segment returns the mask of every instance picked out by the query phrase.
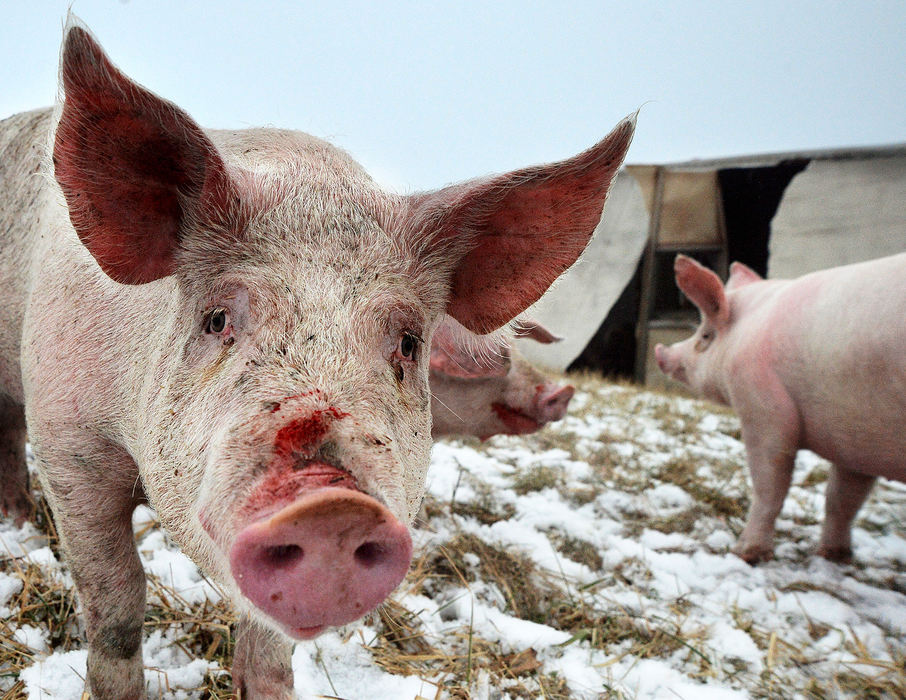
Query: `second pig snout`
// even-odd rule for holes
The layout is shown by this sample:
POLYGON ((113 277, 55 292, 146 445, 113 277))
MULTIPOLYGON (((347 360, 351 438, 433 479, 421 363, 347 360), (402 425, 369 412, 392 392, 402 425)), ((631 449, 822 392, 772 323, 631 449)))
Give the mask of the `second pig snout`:
POLYGON ((546 384, 540 387, 535 399, 537 420, 540 424, 562 420, 566 415, 570 401, 575 393, 575 388, 570 385, 562 386, 555 384, 546 384))

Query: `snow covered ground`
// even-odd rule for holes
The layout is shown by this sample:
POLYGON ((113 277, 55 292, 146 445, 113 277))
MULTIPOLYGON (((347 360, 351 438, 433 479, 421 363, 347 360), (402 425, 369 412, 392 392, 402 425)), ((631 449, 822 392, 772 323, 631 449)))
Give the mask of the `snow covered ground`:
MULTIPOLYGON (((298 696, 402 700, 441 698, 749 698, 902 697, 906 692, 906 484, 881 482, 856 520, 853 565, 835 565, 813 555, 822 516, 827 464, 810 453, 800 453, 791 490, 779 521, 774 561, 751 568, 728 552, 742 526, 748 502, 745 457, 735 416, 708 404, 578 377, 579 388, 568 418, 531 437, 442 442, 434 447, 426 501, 415 532, 416 558, 408 579, 381 613, 297 647, 293 659, 298 696)), ((7 697, 80 699, 85 668, 68 575, 43 533, 30 524, 18 529, 3 521, 0 536, 7 557, 0 571, 0 684, 7 697)), ((229 614, 216 592, 156 526, 150 509, 136 512, 137 541, 150 581, 144 652, 149 698, 228 698, 229 614)))

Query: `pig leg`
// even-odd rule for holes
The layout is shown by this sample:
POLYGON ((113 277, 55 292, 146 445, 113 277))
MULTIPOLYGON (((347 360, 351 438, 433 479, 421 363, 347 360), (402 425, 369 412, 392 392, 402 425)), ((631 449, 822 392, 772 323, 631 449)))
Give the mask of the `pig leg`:
POLYGON ((232 672, 234 691, 237 697, 243 700, 293 700, 293 675, 291 663, 293 644, 285 637, 243 615, 238 624, 232 672))
POLYGON ((88 647, 87 683, 94 700, 140 700, 146 697, 141 652, 142 630, 145 605, 145 577, 134 542, 131 518, 134 508, 143 498, 137 470, 128 455, 110 448, 92 450, 87 441, 67 443, 80 446, 64 457, 54 450, 48 450, 49 461, 43 458, 40 441, 35 440, 36 456, 47 496, 52 506, 58 531, 82 606, 88 647))
POLYGON ((867 497, 877 477, 875 477, 834 465, 831 469, 826 490, 825 511, 825 518, 818 550, 819 555, 833 561, 846 562, 852 558, 851 539, 851 524, 857 512, 867 497))
POLYGON ((760 405, 756 418, 747 420, 740 410, 752 486, 752 500, 745 527, 733 551, 741 558, 751 564, 772 558, 775 521, 782 508, 783 502, 790 486, 798 444, 799 424, 795 410, 785 410, 787 401, 778 401, 779 396, 775 396, 772 402, 760 405))
POLYGON ((28 475, 25 457, 26 427, 23 407, 4 396, 0 395, 0 508, 4 516, 13 518, 17 526, 21 525, 33 515, 34 503, 30 493, 28 475))
POLYGON ((760 454, 748 449, 748 459, 753 488, 752 500, 745 527, 733 551, 741 558, 751 564, 770 559, 773 555, 774 526, 790 486, 795 454, 794 447, 791 452, 776 452, 772 454, 760 454))

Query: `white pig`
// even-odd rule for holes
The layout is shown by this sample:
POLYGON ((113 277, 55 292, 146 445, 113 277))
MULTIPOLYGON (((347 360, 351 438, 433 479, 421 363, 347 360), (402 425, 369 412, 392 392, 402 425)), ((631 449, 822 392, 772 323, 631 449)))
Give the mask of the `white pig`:
MULTIPOLYGON (((471 435, 483 440, 496 434, 520 435, 535 432, 546 424, 563 419, 575 390, 571 385, 563 386, 548 378, 522 356, 506 336, 477 336, 470 334, 451 318, 447 316, 435 332, 431 347, 429 380, 432 397, 432 437, 471 435)), ((547 344, 561 340, 536 321, 521 318, 516 324, 516 335, 547 344)))
POLYGON ((19 114, 0 124, 0 505, 18 520, 28 516, 24 454, 25 421, 41 479, 81 601, 88 644, 87 684, 94 700, 144 698, 141 650, 145 582, 130 527, 136 504, 150 502, 168 534, 235 602, 241 613, 233 667, 234 688, 244 699, 290 699, 293 695, 290 659, 293 640, 313 638, 328 627, 350 623, 378 605, 406 575, 412 547, 408 528, 422 500, 431 442, 428 351, 434 329, 445 312, 475 333, 488 333, 516 317, 577 259, 600 219, 606 193, 629 145, 635 122, 626 120, 601 142, 573 159, 404 197, 383 191, 345 153, 305 133, 274 129, 204 131, 182 110, 136 84, 115 68, 87 31, 71 19, 66 29, 60 71, 62 100, 57 109, 19 114))
POLYGON ((676 284, 701 311, 701 324, 693 337, 669 347, 658 345, 654 350, 661 370, 709 399, 732 406, 740 417, 753 488, 752 503, 745 528, 734 550, 745 561, 754 562, 772 557, 774 525, 789 487, 797 449, 808 449, 833 462, 826 493, 826 513, 818 553, 836 561, 851 557, 851 523, 877 476, 906 482, 906 301, 906 253, 890 257, 816 272, 793 280, 766 280, 744 265, 734 262, 726 288, 715 274, 682 254, 675 261, 676 284))

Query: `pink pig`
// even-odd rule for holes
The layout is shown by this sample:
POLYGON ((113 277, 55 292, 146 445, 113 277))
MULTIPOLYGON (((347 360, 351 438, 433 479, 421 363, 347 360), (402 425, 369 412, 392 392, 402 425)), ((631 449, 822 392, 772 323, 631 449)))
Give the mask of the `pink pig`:
MULTIPOLYGON (((572 386, 562 386, 548 379, 523 357, 507 339, 497 336, 480 337, 469 333, 452 318, 446 317, 435 333, 431 347, 429 380, 432 396, 432 436, 470 435, 485 439, 496 434, 520 435, 537 431, 547 423, 563 419, 575 390, 572 386)), ((516 324, 516 335, 531 338, 541 343, 552 343, 560 339, 534 320, 522 319, 516 324)))
POLYGON ((747 562, 755 562, 772 556, 774 524, 790 484, 796 450, 808 449, 833 462, 826 493, 826 515, 818 551, 831 560, 845 560, 851 556, 851 523, 877 476, 906 482, 906 275, 906 253, 890 257, 816 272, 793 280, 765 280, 743 264, 733 263, 726 288, 714 273, 681 254, 675 261, 676 284, 701 311, 702 322, 694 336, 669 348, 659 345, 654 350, 661 370, 709 399, 734 407, 740 418, 753 486, 752 502, 747 523, 734 551, 747 562))
POLYGON ((184 111, 131 81, 115 68, 88 32, 70 19, 62 48, 60 107, 16 115, 0 124, 0 505, 19 521, 28 515, 24 450, 26 421, 39 473, 82 604, 88 647, 88 687, 95 700, 145 697, 141 652, 145 583, 130 524, 135 505, 150 502, 170 537, 233 599, 241 614, 233 668, 234 688, 244 698, 292 698, 291 643, 357 619, 382 602, 408 572, 412 546, 408 528, 423 498, 431 441, 428 347, 444 313, 474 333, 488 333, 515 318, 576 260, 598 224, 607 192, 630 143, 635 121, 628 119, 597 145, 572 159, 405 197, 382 191, 347 154, 305 133, 274 129, 204 131, 184 111))

